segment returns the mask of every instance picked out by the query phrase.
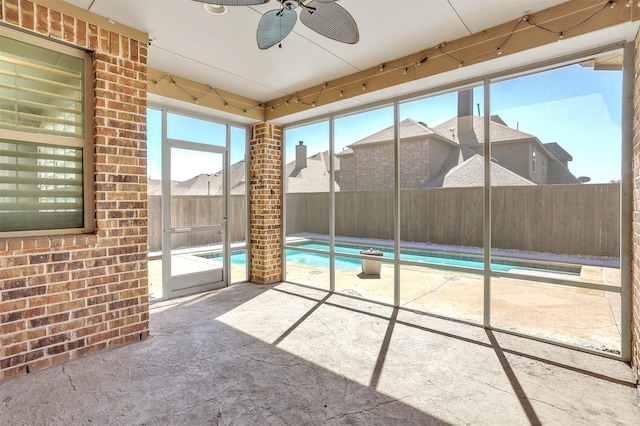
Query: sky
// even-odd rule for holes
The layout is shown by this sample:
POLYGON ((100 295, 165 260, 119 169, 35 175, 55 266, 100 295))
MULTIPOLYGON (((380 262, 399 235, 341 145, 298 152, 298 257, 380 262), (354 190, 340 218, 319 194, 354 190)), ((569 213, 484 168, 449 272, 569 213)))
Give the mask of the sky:
MULTIPOLYGON (((226 143, 226 125, 172 113, 167 113, 167 138, 225 147, 226 143)), ((184 181, 203 173, 214 174, 222 170, 222 156, 209 153, 192 152, 174 148, 172 155, 171 180, 184 181)), ((162 116, 161 111, 148 108, 148 176, 152 179, 161 179, 162 159, 162 116)), ((230 160, 231 165, 245 158, 245 149, 246 133, 245 129, 237 127, 231 127, 231 138, 230 160)))
MULTIPOLYGON (((591 183, 602 183, 619 180, 621 156, 620 151, 621 131, 622 71, 597 71, 577 64, 492 83, 491 88, 491 114, 500 116, 509 126, 535 136, 543 143, 556 142, 573 156, 568 168, 576 177, 585 176, 591 178, 591 183)), ((334 119, 335 151, 340 152, 349 145, 393 124, 393 106, 383 108, 334 119)), ((400 119, 411 118, 433 127, 457 115, 457 94, 454 92, 400 104, 400 119)), ((224 146, 225 142, 225 125, 169 113, 168 136, 172 138, 224 146)), ((325 121, 302 127, 286 130, 286 162, 295 159, 295 145, 304 140, 309 156, 329 149, 329 122, 325 121)), ((202 173, 216 173, 223 167, 220 161, 200 155, 185 157, 175 154, 173 160, 177 165, 172 168, 172 180, 185 180, 202 173)), ((148 109, 148 154, 149 176, 154 179, 160 179, 161 161, 161 115, 159 111, 148 109)), ((245 154, 245 130, 232 127, 231 164, 243 159, 245 154)), ((484 115, 483 88, 479 85, 474 90, 474 114, 484 115)))

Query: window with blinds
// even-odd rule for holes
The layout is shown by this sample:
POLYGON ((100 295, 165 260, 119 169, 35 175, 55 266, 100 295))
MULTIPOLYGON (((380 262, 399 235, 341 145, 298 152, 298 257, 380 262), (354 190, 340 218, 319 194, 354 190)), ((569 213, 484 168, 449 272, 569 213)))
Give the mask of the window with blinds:
POLYGON ((52 229, 79 228, 83 227, 83 172, 82 149, 17 142, 0 141, 0 222, 2 231, 14 231, 52 229))
POLYGON ((85 207, 89 205, 85 189, 86 122, 86 96, 85 81, 87 61, 86 53, 38 39, 30 40, 23 35, 14 37, 3 32, 0 36, 0 232, 19 232, 61 230, 83 231, 87 229, 85 207))
POLYGON ((83 96, 83 59, 71 56, 19 41, 3 37, 0 42, 2 46, 0 55, 0 121, 2 128, 23 131, 75 137, 82 137, 84 133, 83 96))

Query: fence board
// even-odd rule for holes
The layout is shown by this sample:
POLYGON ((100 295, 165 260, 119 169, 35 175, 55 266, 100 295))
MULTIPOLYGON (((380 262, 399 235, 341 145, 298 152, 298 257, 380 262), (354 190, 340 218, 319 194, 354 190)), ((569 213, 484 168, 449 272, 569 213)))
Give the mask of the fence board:
MULTIPOLYGON (((612 257, 619 257, 620 245, 620 193, 618 184, 590 184, 586 185, 544 185, 521 187, 492 187, 492 242, 494 248, 550 253, 612 257)), ((405 241, 435 243, 448 245, 481 247, 483 239, 483 189, 477 188, 443 188, 402 190, 400 196, 401 239, 405 241)), ((389 240, 393 238, 393 191, 355 191, 351 192, 336 192, 336 235, 389 240)), ((304 232, 329 234, 330 201, 328 193, 287 193, 286 231, 288 235, 304 232)), ((214 222, 221 220, 214 212, 221 211, 219 196, 174 196, 175 224, 204 224, 203 220, 209 216, 214 222)), ((161 250, 161 196, 149 196, 149 250, 156 251, 161 250)), ((232 196, 229 224, 232 241, 244 241, 246 225, 244 196, 232 196)), ((184 241, 185 245, 199 242, 184 241)))
MULTIPOLYGON (((172 200, 173 204, 172 209, 174 214, 172 218, 172 226, 192 226, 221 223, 223 218, 222 196, 173 196, 172 200)), ((245 241, 246 227, 246 204, 244 195, 232 195, 230 199, 230 215, 228 222, 230 237, 232 242, 245 241)), ((162 250, 162 225, 161 196, 151 194, 148 198, 149 220, 149 235, 148 239, 149 251, 155 252, 162 250)), ((217 232, 174 234, 172 246, 180 247, 195 247, 220 242, 222 238, 217 232)))
MULTIPOLYGON (((620 193, 618 184, 543 185, 522 187, 492 187, 492 238, 493 248, 549 253, 609 257, 619 257, 620 245, 620 193)), ((401 240, 406 241, 432 243, 449 245, 481 247, 483 239, 483 188, 443 188, 402 190, 400 196, 401 240)), ((393 239, 393 193, 389 191, 336 192, 336 235, 341 236, 383 239, 393 239)), ((306 221, 294 220, 287 214, 287 231, 289 235, 301 232, 329 233, 328 219, 314 220, 313 212, 327 214, 328 198, 326 193, 287 194, 287 207, 292 211, 307 210, 306 221)))

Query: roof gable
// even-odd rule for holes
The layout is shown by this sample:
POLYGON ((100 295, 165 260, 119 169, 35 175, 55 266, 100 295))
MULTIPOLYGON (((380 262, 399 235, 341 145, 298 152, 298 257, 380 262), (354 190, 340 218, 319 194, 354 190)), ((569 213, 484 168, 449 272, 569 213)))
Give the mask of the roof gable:
MULTIPOLYGON (((528 139, 535 139, 535 136, 529 134, 510 127, 503 124, 504 123, 500 118, 500 122, 490 120, 490 131, 492 142, 514 141, 528 139)), ((472 116, 473 126, 473 133, 461 136, 456 130, 455 140, 459 143, 465 144, 484 143, 484 117, 472 116)), ((432 129, 438 134, 447 138, 451 138, 451 129, 457 129, 458 125, 458 118, 454 117, 440 124, 432 129)))
MULTIPOLYGON (((424 123, 408 118, 399 123, 399 127, 402 138, 412 138, 416 137, 433 135, 436 133, 424 124, 424 123)), ((348 146, 351 147, 384 142, 392 142, 394 139, 394 126, 390 126, 364 138, 348 146)))
POLYGON ((572 161, 573 157, 563 148, 559 144, 555 142, 545 143, 543 144, 547 151, 557 159, 561 161, 572 161))
MULTIPOLYGON (((484 157, 477 154, 454 167, 447 172, 437 177, 428 183, 425 187, 475 187, 484 185, 484 157)), ((536 185, 528 180, 496 163, 492 161, 491 168, 491 182, 492 186, 525 186, 536 185)))
MULTIPOLYGON (((329 168, 329 161, 330 159, 328 150, 323 152, 319 152, 307 158, 307 167, 303 168, 297 168, 295 160, 287 164, 285 170, 287 182, 287 192, 291 193, 310 192, 329 192, 330 187, 331 175, 329 168)), ((339 192, 339 186, 334 181, 334 189, 339 192)))

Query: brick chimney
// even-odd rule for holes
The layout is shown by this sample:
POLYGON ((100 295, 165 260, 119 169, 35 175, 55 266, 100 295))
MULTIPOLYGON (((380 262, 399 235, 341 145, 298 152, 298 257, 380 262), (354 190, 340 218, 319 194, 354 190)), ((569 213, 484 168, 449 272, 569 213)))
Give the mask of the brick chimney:
POLYGON ((299 141, 299 145, 296 146, 296 159, 295 168, 298 169, 302 169, 307 167, 307 146, 303 144, 305 143, 303 141, 299 141))
POLYGON ((461 143, 468 139, 466 136, 473 133, 473 89, 469 89, 458 92, 458 104, 457 127, 457 133, 458 139, 461 143))

